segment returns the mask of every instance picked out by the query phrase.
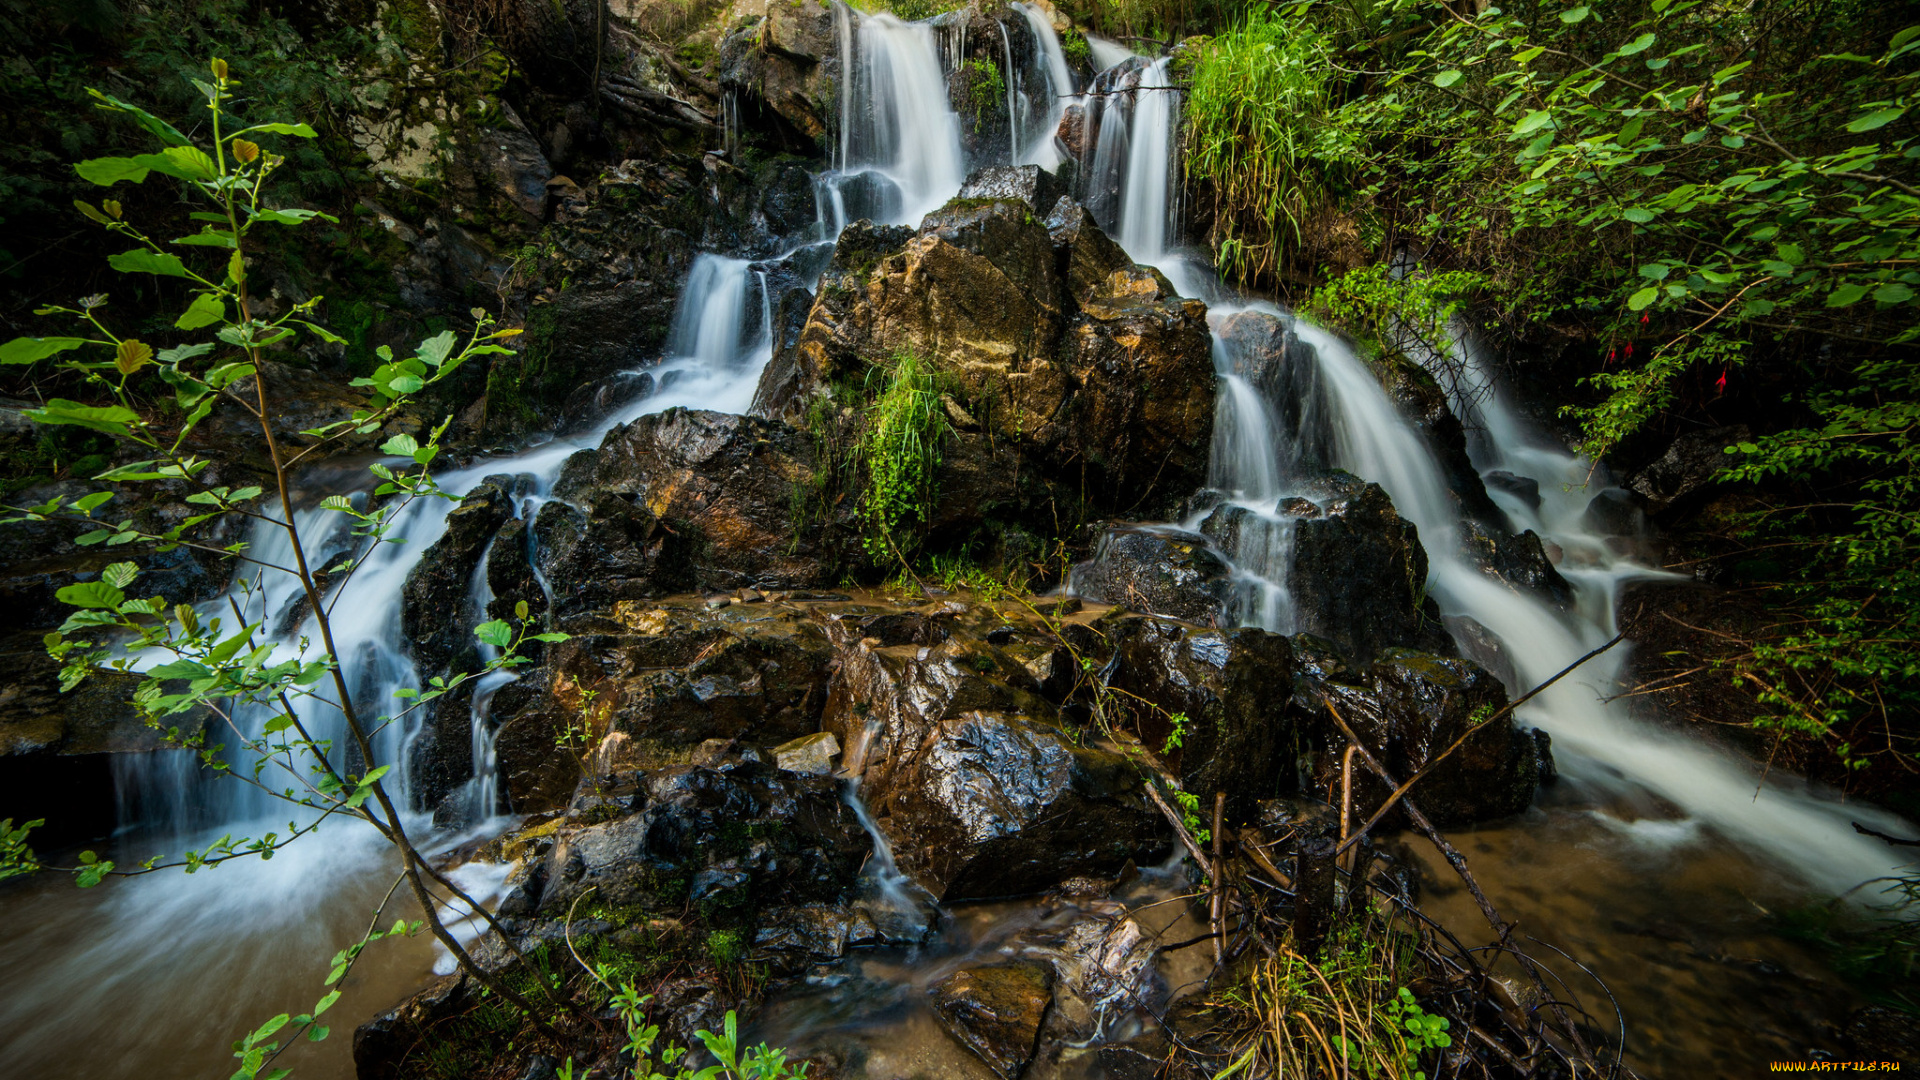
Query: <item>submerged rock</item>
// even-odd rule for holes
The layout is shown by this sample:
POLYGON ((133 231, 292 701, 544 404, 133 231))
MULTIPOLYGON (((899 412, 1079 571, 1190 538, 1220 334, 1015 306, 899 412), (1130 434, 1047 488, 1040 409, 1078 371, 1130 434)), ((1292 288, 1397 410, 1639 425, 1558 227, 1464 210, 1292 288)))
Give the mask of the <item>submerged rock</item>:
POLYGON ((1040 1031, 1052 1000, 1054 978, 1050 967, 1033 961, 1016 961, 962 969, 939 981, 930 990, 934 1013, 944 1030, 1006 1080, 1018 1080, 1036 1053, 1040 1031))
POLYGON ((1432 600, 1425 595, 1428 564, 1414 524, 1399 515, 1383 488, 1338 471, 1322 478, 1309 489, 1313 501, 1308 507, 1283 502, 1280 512, 1295 516, 1292 560, 1286 576, 1296 631, 1317 635, 1338 644, 1353 661, 1363 664, 1387 647, 1417 647, 1440 652, 1452 652, 1432 600))

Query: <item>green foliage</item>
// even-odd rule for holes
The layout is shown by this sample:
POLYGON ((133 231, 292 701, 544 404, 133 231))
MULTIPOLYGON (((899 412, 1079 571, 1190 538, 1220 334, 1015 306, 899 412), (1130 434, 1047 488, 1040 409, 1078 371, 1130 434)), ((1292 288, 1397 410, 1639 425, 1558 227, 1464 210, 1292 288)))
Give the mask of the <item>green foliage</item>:
POLYGON ((745 957, 746 953, 745 945, 739 932, 731 930, 714 930, 708 934, 705 947, 708 956, 715 964, 728 964, 737 963, 745 957))
MULTIPOLYGON (((697 1072, 685 1064, 686 1048, 671 1044, 659 1045, 659 1026, 648 1022, 647 1008, 652 995, 641 995, 631 982, 622 982, 615 988, 611 1002, 625 1028, 627 1040, 623 1051, 634 1060, 632 1075, 637 1080, 805 1080, 807 1063, 788 1064, 785 1051, 764 1044, 744 1049, 739 1046, 737 1015, 731 1009, 726 1013, 720 1034, 696 1030, 695 1035, 717 1063, 697 1072)), ((567 1080, 575 1078, 574 1062, 569 1058, 561 1067, 558 1074, 567 1080)), ((605 970, 595 972, 596 979, 609 984, 605 970)))
POLYGON ((979 131, 986 122, 1006 108, 1007 88, 1005 80, 997 64, 987 59, 973 58, 963 64, 968 100, 973 114, 975 131, 979 131))
POLYGON ((860 4, 855 6, 889 11, 905 21, 918 21, 931 18, 964 7, 964 0, 876 0, 870 4, 860 4))
POLYGON ((44 818, 27 821, 18 828, 14 828, 13 819, 0 819, 0 881, 36 872, 41 866, 27 842, 28 835, 32 829, 44 825, 44 818))
POLYGON ((863 544, 876 563, 899 562, 904 568, 918 543, 917 531, 931 520, 937 497, 937 475, 942 459, 942 446, 951 428, 940 400, 939 380, 932 367, 912 353, 900 353, 886 372, 884 388, 867 410, 866 428, 858 448, 868 481, 861 508, 865 527, 863 544))
POLYGON ((1275 272, 1287 246, 1300 244, 1303 226, 1327 205, 1339 201, 1349 181, 1351 142, 1325 119, 1333 103, 1330 82, 1333 43, 1297 17, 1263 8, 1252 11, 1243 24, 1204 43, 1191 67, 1185 113, 1187 121, 1186 170, 1202 187, 1213 208, 1214 226, 1210 238, 1222 273, 1247 281, 1275 272))
POLYGON ((1078 68, 1092 63, 1091 47, 1084 34, 1076 29, 1069 29, 1060 39, 1063 55, 1071 67, 1078 68))

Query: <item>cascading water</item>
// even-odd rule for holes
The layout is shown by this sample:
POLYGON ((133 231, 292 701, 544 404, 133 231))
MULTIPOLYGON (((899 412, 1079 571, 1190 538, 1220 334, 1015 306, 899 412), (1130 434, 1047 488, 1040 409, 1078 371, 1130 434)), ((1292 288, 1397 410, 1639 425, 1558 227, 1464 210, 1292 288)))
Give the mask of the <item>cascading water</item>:
MULTIPOLYGON (((897 204, 847 206, 842 194, 839 215, 831 224, 835 233, 847 223, 846 212, 884 222, 914 222, 946 201, 966 178, 960 123, 947 98, 940 30, 928 23, 907 23, 891 15, 864 15, 836 3, 836 32, 842 52, 841 120, 836 171, 821 181, 838 190, 853 186, 871 188, 877 181, 863 174, 876 174, 897 191, 897 204)), ((964 50, 964 39, 953 48, 964 50)))
MULTIPOLYGON (((371 828, 340 818, 270 860, 245 859, 191 876, 171 871, 75 895, 71 883, 48 881, 24 901, 42 933, 0 939, 0 965, 10 985, 33 985, 40 994, 0 996, 0 1059, 17 1075, 67 1075, 79 1039, 97 1075, 196 1076, 219 1067, 224 1041, 265 1019, 267 1000, 294 1007, 319 994, 315 961, 359 935, 396 873, 390 849, 371 828), (110 1035, 98 1022, 113 1016, 110 1035)), ((652 369, 656 389, 581 435, 551 441, 514 457, 484 460, 437 477, 445 491, 463 494, 491 474, 520 474, 528 486, 522 514, 546 499, 564 461, 619 423, 676 406, 745 412, 770 352, 764 282, 747 261, 703 254, 696 261, 677 309, 666 358, 652 369)), ((364 716, 398 714, 409 702, 394 693, 418 683, 401 644, 401 599, 407 575, 444 531, 453 502, 423 498, 396 516, 391 535, 405 539, 361 552, 359 569, 325 596, 346 680, 364 716)), ((226 832, 238 837, 284 830, 295 809, 233 779, 208 774, 189 751, 120 756, 127 851, 135 856, 204 845, 226 832)), ((285 653, 318 636, 292 577, 265 569, 230 598, 285 653)), ((475 772, 463 795, 480 829, 499 806, 487 710, 495 690, 513 676, 503 673, 481 679, 473 698, 475 772)), ((295 516, 311 557, 337 555, 353 546, 339 512, 312 508, 295 516)), ((403 802, 412 798, 406 770, 409 725, 395 722, 376 735, 376 751, 403 802)), ((419 941, 374 962, 388 987, 414 984, 435 961, 419 941)), ((292 542, 277 524, 257 522, 248 553, 260 562, 288 565, 292 542)), ((310 731, 343 747, 344 726, 336 710, 315 704, 301 711, 310 731)), ((433 834, 429 807, 413 807, 407 828, 432 851, 476 834, 433 834)), ((503 867, 475 864, 460 871, 462 886, 483 899, 498 890, 503 867)), ((337 1075, 351 1074, 349 1038, 307 1049, 337 1075)), ((480 927, 457 910, 447 916, 457 936, 470 938, 480 927)), ((267 715, 235 717, 241 730, 256 736, 267 715)), ((490 597, 480 573, 468 601, 483 607, 490 597)), ((233 620, 225 599, 205 606, 205 615, 233 620)), ((392 1002, 360 1001, 363 1016, 392 1002)))
MULTIPOLYGON (((1050 20, 1037 7, 1017 2, 1010 6, 1024 19, 1039 58, 1037 92, 1047 104, 1044 121, 1023 141, 1015 139, 1015 164, 1035 164, 1050 171, 1057 169, 1064 159, 1055 143, 1055 133, 1076 86, 1059 38, 1050 20)), ((1029 111, 1023 107, 1021 116, 1029 111)))
MULTIPOLYGON (((1458 510, 1431 449, 1389 399, 1372 370, 1339 337, 1302 320, 1292 328, 1313 355, 1313 377, 1288 388, 1315 399, 1286 403, 1307 430, 1287 430, 1216 341, 1221 390, 1211 482, 1252 512, 1258 527, 1242 531, 1241 550, 1230 553, 1242 582, 1236 613, 1246 622, 1287 630, 1284 589, 1290 537, 1274 510, 1306 448, 1323 439, 1328 464, 1380 484, 1417 528, 1431 565, 1429 587, 1445 614, 1470 617, 1501 640, 1524 687, 1536 685, 1613 636, 1616 591, 1624 581, 1661 574, 1618 555, 1582 524, 1590 466, 1571 454, 1547 448, 1507 407, 1471 349, 1455 344, 1463 376, 1455 381, 1455 405, 1481 428, 1475 464, 1482 472, 1503 469, 1537 480, 1544 499, 1539 512, 1506 500, 1516 530, 1532 528, 1568 553, 1560 571, 1576 588, 1577 604, 1568 614, 1487 577, 1457 551, 1458 510)), ((1890 815, 1822 800, 1776 777, 1763 781, 1746 764, 1700 742, 1655 732, 1604 695, 1616 682, 1625 653, 1616 649, 1548 689, 1520 713, 1552 736, 1563 774, 1575 783, 1615 795, 1626 788, 1654 795, 1696 822, 1827 891, 1840 892, 1889 873, 1901 862, 1885 846, 1850 829, 1850 821, 1870 819, 1901 833, 1907 829, 1890 815)), ((1173 253, 1168 236, 1178 93, 1153 88, 1171 86, 1164 59, 1141 72, 1131 109, 1101 130, 1101 151, 1124 149, 1126 166, 1119 190, 1118 239, 1135 260, 1160 266, 1184 293, 1195 296, 1188 262, 1173 253)), ((1214 323, 1255 304, 1215 301, 1214 323)))

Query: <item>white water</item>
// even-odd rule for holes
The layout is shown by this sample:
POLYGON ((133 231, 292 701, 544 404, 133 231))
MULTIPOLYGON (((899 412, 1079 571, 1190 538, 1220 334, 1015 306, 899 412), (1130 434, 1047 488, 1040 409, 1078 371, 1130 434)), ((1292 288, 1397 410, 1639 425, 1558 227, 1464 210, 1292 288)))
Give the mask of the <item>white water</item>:
MULTIPOLYGON (((1049 104, 1040 127, 1022 137, 1016 134, 1014 149, 1014 164, 1036 164, 1049 171, 1055 170, 1065 160, 1055 142, 1055 134, 1065 110, 1077 88, 1058 36, 1050 20, 1037 7, 1017 2, 1010 5, 1025 21, 1042 62, 1038 69, 1039 84, 1034 90, 1049 104)), ((1026 116, 1031 110, 1024 105, 1019 115, 1026 116)))
POLYGON ((836 171, 842 180, 870 170, 881 174, 899 189, 901 201, 897 222, 915 222, 950 198, 966 178, 960 123, 948 100, 938 29, 928 23, 907 23, 889 14, 864 15, 836 3, 837 34, 842 50, 842 68, 851 78, 841 89, 842 108, 836 171))

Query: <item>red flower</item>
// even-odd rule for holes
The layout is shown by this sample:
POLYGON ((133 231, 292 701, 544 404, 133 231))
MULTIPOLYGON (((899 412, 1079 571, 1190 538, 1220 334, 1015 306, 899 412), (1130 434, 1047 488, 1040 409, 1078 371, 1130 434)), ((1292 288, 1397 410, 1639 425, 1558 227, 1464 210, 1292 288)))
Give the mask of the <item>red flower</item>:
POLYGON ((1727 373, 1724 369, 1716 382, 1716 395, 1724 394, 1728 382, 1727 373))

